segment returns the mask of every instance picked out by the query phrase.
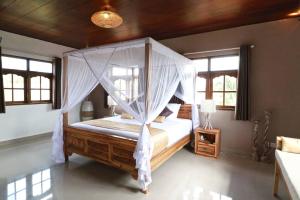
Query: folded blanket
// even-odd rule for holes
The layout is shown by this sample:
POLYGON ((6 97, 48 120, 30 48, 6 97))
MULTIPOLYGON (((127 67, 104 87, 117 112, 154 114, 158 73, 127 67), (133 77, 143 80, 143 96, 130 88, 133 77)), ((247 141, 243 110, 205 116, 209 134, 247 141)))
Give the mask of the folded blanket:
MULTIPOLYGON (((139 134, 140 132, 142 127, 139 125, 123 123, 116 122, 108 120, 101 119, 97 119, 95 120, 91 120, 82 122, 82 124, 85 124, 93 126, 122 131, 126 131, 135 133, 139 134)), ((166 148, 168 144, 168 135, 166 131, 161 129, 150 127, 149 129, 151 136, 151 140, 153 144, 153 150, 152 157, 156 156, 158 154, 166 148)))

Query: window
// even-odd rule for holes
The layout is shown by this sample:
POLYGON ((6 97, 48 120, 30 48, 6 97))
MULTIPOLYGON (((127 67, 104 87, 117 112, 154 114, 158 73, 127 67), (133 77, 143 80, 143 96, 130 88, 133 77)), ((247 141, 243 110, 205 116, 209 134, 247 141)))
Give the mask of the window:
POLYGON ((229 56, 208 57, 194 60, 198 74, 196 80, 196 101, 199 105, 204 99, 214 99, 218 109, 234 109, 236 104, 237 88, 237 79, 239 63, 239 55, 231 55, 229 56))
POLYGON ((19 70, 26 71, 27 69, 27 63, 26 59, 19 58, 6 56, 2 56, 2 66, 4 69, 8 69, 19 70))
POLYGON ((4 55, 6 56, 2 56, 3 79, 4 85, 4 91, 5 101, 7 105, 25 104, 36 103, 52 103, 52 96, 53 66, 52 62, 42 61, 25 58, 10 56, 4 55))
POLYGON ((196 97, 197 103, 202 103, 200 102, 206 99, 206 78, 200 77, 196 77, 196 97))
POLYGON ((122 100, 130 102, 131 101, 135 99, 138 95, 138 80, 139 70, 138 68, 133 66, 134 67, 129 68, 113 67, 112 70, 112 77, 115 89, 117 89, 115 91, 116 95, 120 97, 122 100))
POLYGON ((3 75, 4 89, 5 101, 8 102, 24 102, 24 77, 16 74, 11 74, 5 74, 3 75))
POLYGON ((52 63, 48 62, 44 62, 32 60, 29 60, 29 71, 41 72, 48 73, 52 73, 52 63))
POLYGON ((229 75, 221 75, 216 77, 212 79, 213 85, 213 99, 215 100, 216 104, 216 105, 225 106, 233 106, 233 108, 236 104, 236 92, 237 78, 229 75))
POLYGON ((50 78, 45 77, 41 76, 35 76, 30 78, 30 94, 31 100, 32 102, 37 101, 50 101, 50 93, 51 95, 50 86, 50 78))
POLYGON ((114 81, 114 85, 116 89, 117 88, 119 90, 115 91, 116 95, 120 97, 123 100, 127 100, 125 99, 130 96, 129 95, 128 93, 130 92, 127 81, 123 79, 118 79, 114 81))

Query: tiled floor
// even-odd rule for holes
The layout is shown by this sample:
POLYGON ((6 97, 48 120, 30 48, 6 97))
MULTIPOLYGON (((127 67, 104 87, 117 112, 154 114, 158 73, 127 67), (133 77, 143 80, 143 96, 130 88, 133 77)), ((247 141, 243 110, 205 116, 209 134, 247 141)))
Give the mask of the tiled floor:
MULTIPOLYGON (((177 153, 156 171, 152 175, 153 182, 150 188, 150 192, 147 196, 137 191, 137 184, 129 174, 100 164, 86 158, 76 156, 72 156, 68 164, 55 165, 51 160, 50 156, 51 152, 51 144, 50 140, 43 139, 43 140, 7 148, 0 148, 0 199, 15 199, 16 196, 20 199, 45 199, 90 200, 96 199, 99 200, 125 200, 129 199, 134 200, 140 199, 167 200, 245 200, 272 200, 273 172, 273 166, 268 164, 257 163, 247 159, 239 157, 226 155, 222 155, 220 159, 212 159, 197 156, 186 149, 184 149, 177 153)), ((281 184, 279 193, 282 199, 288 199, 284 186, 281 184)))

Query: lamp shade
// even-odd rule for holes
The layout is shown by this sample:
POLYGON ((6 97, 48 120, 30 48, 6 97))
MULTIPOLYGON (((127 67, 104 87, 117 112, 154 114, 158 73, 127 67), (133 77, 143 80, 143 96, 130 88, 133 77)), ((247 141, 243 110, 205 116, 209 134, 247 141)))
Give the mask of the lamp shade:
POLYGON ((114 106, 118 104, 110 97, 112 96, 107 96, 107 105, 110 106, 114 106))
POLYGON ((211 99, 206 100, 202 101, 200 105, 201 105, 201 112, 208 113, 215 113, 216 111, 216 106, 215 102, 211 99))
POLYGON ((112 11, 108 10, 101 10, 103 11, 99 11, 93 14, 91 18, 91 21, 96 25, 103 28, 113 28, 117 27, 122 24, 123 20, 121 16, 120 16, 116 13, 112 11))

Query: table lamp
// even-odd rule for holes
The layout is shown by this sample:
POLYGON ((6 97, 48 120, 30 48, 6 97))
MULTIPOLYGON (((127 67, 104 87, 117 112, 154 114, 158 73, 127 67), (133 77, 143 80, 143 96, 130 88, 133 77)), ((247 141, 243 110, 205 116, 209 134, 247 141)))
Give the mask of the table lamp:
POLYGON ((115 113, 115 108, 117 104, 111 97, 112 96, 107 96, 107 104, 108 106, 111 110, 112 117, 113 116, 117 115, 115 113))
POLYGON ((215 113, 216 111, 216 106, 215 102, 211 99, 206 100, 202 101, 201 106, 201 112, 203 112, 205 117, 204 121, 204 125, 203 128, 206 129, 213 129, 212 125, 210 121, 211 113, 215 113))

